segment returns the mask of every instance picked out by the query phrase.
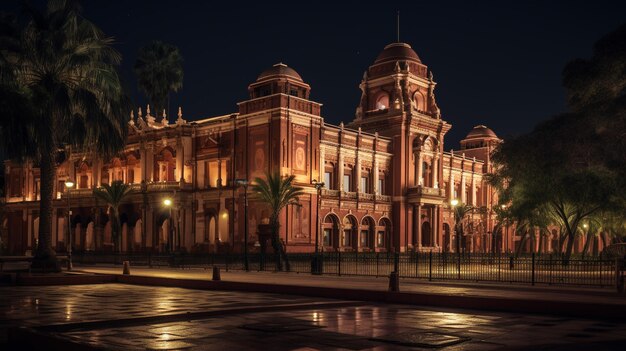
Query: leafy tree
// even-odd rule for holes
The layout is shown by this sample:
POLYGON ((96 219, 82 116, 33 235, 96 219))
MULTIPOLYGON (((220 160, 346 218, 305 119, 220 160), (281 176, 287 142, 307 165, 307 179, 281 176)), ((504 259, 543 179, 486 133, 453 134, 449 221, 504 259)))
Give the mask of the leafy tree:
POLYGON ((21 29, 15 22, 4 21, 0 35, 0 106, 3 112, 3 117, 0 123, 0 140, 7 157, 21 161, 29 159, 39 166, 41 174, 41 188, 39 242, 32 267, 51 266, 60 269, 51 242, 51 228, 53 189, 57 166, 64 158, 63 148, 73 147, 83 150, 91 150, 105 157, 113 154, 123 147, 127 131, 127 112, 130 106, 121 86, 116 69, 122 57, 112 47, 113 39, 105 35, 100 29, 80 15, 77 2, 68 0, 49 1, 44 11, 25 3, 25 12, 29 19, 21 29))
POLYGON ((570 111, 554 117, 538 125, 530 133, 506 141, 496 151, 493 158, 500 166, 492 180, 499 190, 501 201, 511 204, 511 211, 517 214, 518 219, 536 219, 538 214, 563 228, 567 243, 564 262, 567 263, 571 254, 575 238, 584 221, 599 213, 624 213, 626 202, 623 190, 626 185, 626 113, 626 24, 598 42, 594 48, 594 56, 589 60, 576 60, 565 67, 563 80, 566 87, 570 111))
POLYGON ((279 233, 280 226, 279 219, 282 210, 289 205, 295 205, 299 206, 298 198, 304 194, 303 188, 293 185, 295 177, 294 175, 282 177, 279 172, 266 173, 267 180, 256 177, 252 190, 259 196, 262 201, 270 207, 270 224, 272 232, 272 247, 277 258, 276 263, 277 270, 282 271, 282 265, 281 259, 285 260, 287 272, 290 270, 289 262, 283 245, 280 240, 279 233))
POLYGON ((140 90, 146 94, 158 117, 161 111, 169 107, 168 102, 170 92, 177 92, 182 88, 183 80, 183 59, 177 47, 160 41, 153 41, 148 45, 140 49, 134 68, 140 90))
POLYGON ((107 204, 109 208, 110 219, 112 222, 112 235, 114 242, 115 250, 120 253, 121 249, 120 241, 121 235, 121 225, 119 213, 119 207, 131 192, 131 186, 118 180, 117 181, 113 181, 111 185, 106 184, 99 188, 93 190, 94 196, 107 204))

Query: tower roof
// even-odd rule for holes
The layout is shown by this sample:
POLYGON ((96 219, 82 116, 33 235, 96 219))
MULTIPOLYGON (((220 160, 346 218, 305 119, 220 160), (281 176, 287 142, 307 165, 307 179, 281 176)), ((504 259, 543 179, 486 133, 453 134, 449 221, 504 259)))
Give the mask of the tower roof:
POLYGON ((494 131, 484 125, 477 125, 468 133, 465 139, 491 138, 498 138, 494 131))
POLYGON ((285 64, 281 62, 276 64, 262 72, 257 78, 257 82, 263 80, 272 78, 285 77, 291 78, 301 82, 303 81, 300 75, 293 69, 289 67, 285 64))
POLYGON ((421 61, 417 53, 413 50, 409 44, 397 42, 387 45, 384 49, 378 56, 375 61, 375 64, 392 61, 406 60, 421 63, 421 61))

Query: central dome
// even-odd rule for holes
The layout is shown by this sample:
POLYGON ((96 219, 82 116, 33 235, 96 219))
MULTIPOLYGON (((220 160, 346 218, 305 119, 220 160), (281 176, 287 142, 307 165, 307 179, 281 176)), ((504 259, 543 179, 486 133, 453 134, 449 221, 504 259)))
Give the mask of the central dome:
POLYGON ((416 62, 421 63, 420 59, 416 53, 409 44, 403 43, 393 43, 386 46, 383 51, 379 54, 375 61, 375 64, 391 61, 407 60, 416 62))
POLYGON ((293 69, 282 63, 277 63, 270 68, 262 72, 257 78, 257 82, 263 80, 271 78, 284 77, 288 77, 299 81, 303 81, 300 75, 293 69))

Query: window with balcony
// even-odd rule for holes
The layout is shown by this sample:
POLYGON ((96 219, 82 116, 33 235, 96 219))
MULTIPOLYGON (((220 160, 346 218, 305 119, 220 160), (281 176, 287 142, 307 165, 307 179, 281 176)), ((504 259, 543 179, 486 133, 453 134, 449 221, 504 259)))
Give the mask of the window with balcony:
POLYGON ((346 173, 343 177, 343 191, 346 192, 350 192, 352 191, 351 184, 351 176, 347 174, 346 173))
POLYGON ((379 178, 378 181, 378 194, 381 195, 386 195, 385 182, 383 178, 379 178))
POLYGON ((332 177, 332 173, 328 171, 327 170, 324 174, 324 179, 323 181, 325 185, 324 186, 325 188, 330 189, 334 189, 335 187, 333 186, 332 177))
POLYGON ((369 178, 367 177, 361 177, 360 190, 363 193, 369 193, 371 192, 369 188, 369 178))
POLYGON ((10 172, 10 177, 8 178, 10 182, 10 192, 9 190, 10 197, 17 197, 22 196, 22 177, 21 170, 19 169, 12 169, 10 172))

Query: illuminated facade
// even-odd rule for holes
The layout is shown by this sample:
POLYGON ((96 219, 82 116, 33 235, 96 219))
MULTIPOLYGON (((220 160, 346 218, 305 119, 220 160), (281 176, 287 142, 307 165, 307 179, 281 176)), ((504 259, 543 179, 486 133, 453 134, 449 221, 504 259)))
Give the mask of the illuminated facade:
MULTIPOLYGON (((444 152, 444 137, 452 126, 444 121, 436 102, 434 77, 408 44, 396 43, 387 46, 365 73, 360 86, 362 93, 354 121, 339 126, 326 124, 321 115, 321 105, 309 99, 310 88, 294 69, 279 63, 262 73, 249 87, 249 100, 238 103, 238 113, 186 122, 180 110, 174 123, 153 116, 149 109, 131 114, 130 131, 125 149, 113 160, 102 160, 90 153, 65 151, 66 158, 57 169, 53 221, 53 242, 60 253, 66 250, 68 234, 67 219, 68 197, 72 212, 70 224, 74 251, 113 251, 111 230, 105 205, 97 202, 92 193, 93 188, 117 179, 132 185, 134 191, 120 210, 123 225, 122 252, 164 252, 171 246, 190 252, 242 251, 244 221, 248 220, 250 250, 254 251, 258 236, 258 225, 268 222, 268 210, 251 195, 248 216, 244 218, 243 187, 236 187, 236 179, 252 180, 270 170, 278 170, 284 175, 295 175, 297 184, 305 188, 307 194, 300 199, 301 206, 290 207, 282 212, 281 235, 289 252, 313 252, 317 231, 321 249, 325 251, 455 251, 454 220, 449 204, 453 197, 478 209, 464 219, 465 233, 461 246, 465 251, 480 252, 513 248, 513 235, 492 242, 495 215, 491 208, 497 205, 495 191, 487 184, 485 175, 492 170, 489 154, 501 140, 486 126, 476 126, 461 143, 461 150, 444 152), (319 210, 315 181, 323 181, 319 210), (68 192, 63 185, 68 178, 76 183, 76 187, 68 192), (163 206, 164 198, 174 199, 171 209, 163 206)), ((7 248, 9 253, 22 254, 35 246, 38 232, 38 209, 39 170, 31 163, 20 165, 5 161, 6 172, 7 248)))

